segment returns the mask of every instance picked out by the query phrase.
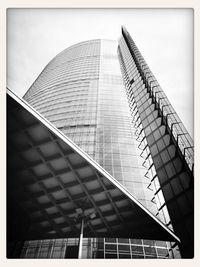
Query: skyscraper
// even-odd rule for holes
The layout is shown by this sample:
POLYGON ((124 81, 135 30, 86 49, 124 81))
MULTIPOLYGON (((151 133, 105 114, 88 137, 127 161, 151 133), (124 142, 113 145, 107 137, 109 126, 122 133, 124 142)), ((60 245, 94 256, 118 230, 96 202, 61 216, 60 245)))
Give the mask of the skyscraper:
MULTIPOLYGON (((170 108, 167 114, 159 114, 161 108, 169 106, 168 102, 161 104, 161 100, 167 101, 154 77, 148 82, 147 74, 153 77, 145 62, 139 62, 140 57, 127 31, 123 28, 117 54, 117 43, 110 40, 95 40, 83 42, 66 49, 54 58, 44 69, 23 98, 57 128, 73 141, 118 181, 149 211, 171 229, 175 228, 179 235, 183 237, 182 257, 192 257, 192 215, 191 209, 193 205, 192 185, 182 184, 182 180, 190 180, 192 156, 191 147, 192 143, 179 121, 169 121, 169 117, 173 112, 173 119, 175 112, 170 108), (191 207, 182 215, 182 206, 187 197, 191 202, 191 207), (189 144, 185 143, 184 152, 182 156, 178 143, 180 135, 181 142, 186 140, 189 144), (181 215, 176 219, 173 215, 173 206, 178 203, 178 211, 181 215), (171 174, 163 170, 166 166, 169 171, 175 168, 175 173, 171 174), (152 132, 156 136, 155 140, 151 141, 152 132), (182 219, 185 219, 186 228, 182 223, 182 219), (176 135, 174 140, 173 126, 175 129, 176 135), (180 227, 185 227, 183 236, 182 232, 180 227), (171 139, 169 140, 169 130, 171 130, 171 139), (153 88, 159 89, 153 93, 153 88), (159 106, 156 106, 158 97, 159 106), (168 205, 171 215, 168 214, 168 205), (154 112, 154 106, 158 109, 154 112), (178 194, 178 202, 177 202, 176 194, 178 194), (159 138, 157 131, 159 127, 159 138), (174 192, 172 196, 170 189, 174 192), (143 67, 146 72, 142 72, 143 67), (150 102, 152 97, 154 102, 150 102), (148 124, 145 120, 149 119, 148 124)), ((125 239, 120 236, 106 237, 105 238, 91 239, 85 240, 85 248, 90 248, 91 253, 86 252, 85 257, 109 258, 153 258, 178 257, 179 253, 174 254, 173 246, 177 245, 169 242, 143 239, 134 238, 130 239, 125 239)), ((35 251, 31 257, 49 256, 49 251, 40 255, 38 248, 42 249, 43 243, 47 247, 60 242, 63 249, 67 240, 47 241, 31 241, 25 243, 22 256, 29 256, 30 248, 35 251)), ((102 210, 109 213, 109 207, 103 206, 102 210)), ((77 245, 75 240, 73 245, 77 245)))
POLYGON ((149 68, 127 30, 123 26, 122 31, 122 36, 119 47, 119 56, 122 67, 130 104, 132 110, 132 114, 134 122, 138 127, 138 135, 140 139, 144 157, 146 162, 148 162, 148 175, 150 179, 150 184, 159 182, 160 186, 157 186, 155 197, 158 200, 160 212, 167 207, 170 217, 170 222, 181 240, 181 250, 184 257, 193 257, 194 235, 194 217, 193 213, 194 207, 193 169, 194 165, 193 152, 193 141, 158 83, 149 68), (158 197, 162 190, 165 199, 158 197), (151 161, 148 160, 151 156, 151 161))

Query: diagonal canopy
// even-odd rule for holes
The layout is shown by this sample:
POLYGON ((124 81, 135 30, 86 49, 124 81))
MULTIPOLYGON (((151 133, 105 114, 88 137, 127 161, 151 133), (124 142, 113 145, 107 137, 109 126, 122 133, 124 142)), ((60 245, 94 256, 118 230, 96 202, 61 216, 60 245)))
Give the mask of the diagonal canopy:
POLYGON ((7 224, 8 240, 22 240, 75 237, 79 236, 80 230, 80 221, 77 216, 77 208, 83 210, 87 223, 84 230, 84 237, 111 237, 136 238, 179 241, 175 234, 165 226, 136 200, 125 188, 77 146, 25 102, 17 97, 14 93, 8 90, 7 109, 7 224), (95 217, 89 216, 95 213, 95 217))

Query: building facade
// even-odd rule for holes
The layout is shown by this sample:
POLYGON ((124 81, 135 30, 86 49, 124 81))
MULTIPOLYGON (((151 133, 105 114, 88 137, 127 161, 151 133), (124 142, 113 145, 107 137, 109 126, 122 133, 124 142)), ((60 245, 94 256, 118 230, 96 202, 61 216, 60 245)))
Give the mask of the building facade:
MULTIPOLYGON (((144 80, 143 74, 140 70, 142 63, 135 58, 139 52, 132 49, 133 43, 125 29, 123 29, 117 52, 117 43, 109 40, 94 40, 80 43, 65 50, 56 56, 44 69, 23 98, 68 137, 70 138, 82 149, 116 179, 144 206, 170 228, 174 229, 183 217, 190 219, 189 227, 185 226, 186 231, 191 228, 192 220, 187 214, 173 221, 168 212, 168 205, 172 213, 173 199, 182 206, 182 193, 179 188, 180 201, 178 202, 174 195, 169 199, 167 198, 169 193, 168 188, 173 179, 168 182, 168 172, 164 185, 162 183, 163 171, 161 167, 165 166, 165 161, 159 168, 157 164, 158 160, 156 156, 163 157, 168 164, 168 159, 174 152, 173 146, 158 145, 157 140, 151 143, 151 132, 155 134, 157 126, 161 128, 162 124, 157 124, 150 130, 151 124, 142 121, 152 116, 152 121, 157 119, 157 115, 148 99, 151 94, 144 92, 149 85, 144 80), (166 160, 166 148, 169 154, 166 160), (163 154, 158 152, 161 147, 163 154), (157 148, 157 155, 153 152, 157 148)), ((157 240, 153 240, 113 238, 86 238, 83 245, 83 258, 176 258, 180 257, 178 246, 174 243, 157 240)), ((35 258, 48 258, 73 257, 77 247, 78 239, 65 239, 26 241, 20 257, 35 258)), ((191 161, 184 163, 184 171, 179 173, 184 181, 190 174, 191 161)), ((192 231, 190 231, 189 254, 182 252, 182 256, 190 257, 192 249, 192 231)), ((184 189, 184 198, 189 197, 192 207, 192 192, 184 189)), ((176 161, 173 166, 183 165, 182 160, 176 157, 176 161)), ((175 181, 176 190, 181 182, 178 177, 175 181)), ((150 85, 157 86, 155 77, 150 85)), ((159 95, 159 101, 164 101, 165 96, 159 95)), ((145 64, 146 72, 152 75, 145 64)), ((177 207, 181 214, 181 207, 177 207)), ((188 243, 188 236, 184 244, 188 243)), ((188 156, 188 151, 184 154, 188 156)))
POLYGON ((134 125, 137 125, 139 138, 143 156, 148 167, 148 171, 147 175, 150 180, 150 185, 155 184, 156 187, 155 198, 159 206, 159 212, 165 212, 167 206, 170 217, 168 225, 172 225, 174 230, 181 239, 180 249, 183 257, 189 258, 194 256, 194 179, 193 175, 194 167, 194 160, 193 156, 194 152, 193 141, 169 101, 138 49, 125 27, 122 27, 122 37, 120 41, 118 52, 130 103, 134 125), (161 190, 165 198, 160 197, 161 190))

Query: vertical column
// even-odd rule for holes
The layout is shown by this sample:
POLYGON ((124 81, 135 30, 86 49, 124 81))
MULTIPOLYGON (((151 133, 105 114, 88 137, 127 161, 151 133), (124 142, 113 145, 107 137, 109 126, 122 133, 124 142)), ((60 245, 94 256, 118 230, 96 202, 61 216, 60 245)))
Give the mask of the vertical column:
POLYGON ((82 218, 81 225, 81 229, 79 241, 79 246, 78 255, 78 259, 81 259, 82 257, 82 251, 83 241, 83 237, 84 223, 84 218, 82 218))

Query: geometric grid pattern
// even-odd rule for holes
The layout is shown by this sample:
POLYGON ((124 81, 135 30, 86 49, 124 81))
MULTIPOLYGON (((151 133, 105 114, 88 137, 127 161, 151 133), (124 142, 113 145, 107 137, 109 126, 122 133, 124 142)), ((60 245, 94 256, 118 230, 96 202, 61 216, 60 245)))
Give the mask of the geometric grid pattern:
POLYGON ((159 212, 155 203, 150 200, 154 197, 153 191, 148 188, 148 181, 144 175, 146 172, 146 168, 142 165, 143 161, 142 157, 140 157, 140 150, 138 146, 137 136, 135 134, 136 129, 131 122, 132 119, 129 105, 128 104, 126 92, 123 82, 117 51, 117 42, 112 41, 102 40, 99 77, 99 88, 97 122, 97 134, 95 152, 95 160, 106 170, 123 185, 124 185, 135 198, 150 211, 155 215, 159 212))
MULTIPOLYGON (((136 239, 112 238, 103 238, 93 239, 83 238, 83 258, 94 258, 117 259, 127 258, 132 259, 139 258, 144 259, 164 258, 168 258, 170 251, 167 242, 150 240, 136 239)), ((69 248, 74 248, 74 253, 78 247, 79 238, 67 238, 63 239, 53 239, 41 240, 25 241, 20 258, 68 258, 72 256, 69 253, 69 248)))
POLYGON ((155 203, 151 201, 154 196, 153 192, 148 186, 148 181, 144 176, 146 169, 142 164, 142 160, 134 132, 135 130, 131 123, 131 115, 124 86, 117 54, 117 42, 110 40, 89 40, 91 41, 82 42, 66 49, 55 57, 45 68, 24 96, 25 100, 84 151, 129 190, 140 202, 144 206, 155 215, 159 212, 155 203))
POLYGON ((136 129, 132 127, 129 107, 121 73, 118 57, 116 52, 117 42, 109 40, 91 40, 89 41, 80 43, 65 50, 56 56, 39 76, 28 91, 24 97, 34 108, 82 149, 123 185, 124 185, 135 198, 151 212, 160 219, 156 205, 152 200, 154 197, 154 192, 148 186, 150 181, 144 177, 146 170, 142 164, 142 157, 140 157, 140 150, 134 133, 136 129))
POLYGON ((84 233, 84 237, 128 237, 167 240, 179 240, 176 236, 127 192, 127 190, 123 187, 112 177, 52 125, 23 101, 17 98, 12 92, 8 92, 8 101, 7 105, 8 109, 8 141, 7 146, 8 164, 7 173, 8 181, 7 185, 8 207, 8 240, 58 238, 79 236, 80 228, 80 221, 75 210, 80 207, 84 212, 85 218, 89 218, 90 214, 95 213, 95 218, 88 220, 85 226, 84 233))
POLYGON ((119 258, 117 259, 124 258, 133 258, 131 259, 138 258, 144 259, 163 258, 168 258, 169 256, 169 250, 168 246, 166 242, 165 243, 160 241, 137 239, 109 238, 105 238, 104 240, 100 238, 98 241, 99 241, 97 245, 98 247, 98 251, 96 257, 101 258, 119 258))
POLYGON ((82 42, 66 49, 50 61, 45 68, 26 93, 23 98, 33 107, 80 147, 91 156, 94 157, 96 131, 98 88, 99 69, 101 45, 101 40, 94 40, 90 42, 82 42))
MULTIPOLYGON (((24 246, 21 253, 20 258, 64 258, 65 256, 66 247, 71 244, 70 243, 68 240, 69 239, 48 239, 46 240, 41 240, 25 241, 24 246)), ((78 237, 77 240, 74 240, 73 245, 76 244, 78 247, 78 237)))
POLYGON ((193 156, 194 151, 193 142, 190 136, 155 78, 131 37, 124 27, 122 29, 122 37, 119 43, 119 55, 126 85, 129 96, 129 100, 132 111, 133 120, 138 129, 138 139, 140 139, 140 145, 143 155, 146 155, 145 162, 149 167, 147 174, 150 182, 149 187, 157 183, 157 189, 155 193, 155 199, 160 205, 159 210, 166 216, 168 208, 171 221, 167 224, 172 224, 174 230, 179 236, 182 242, 180 246, 182 257, 189 258, 193 257, 194 221, 194 217, 193 210, 194 206, 193 169, 194 165, 193 156))

